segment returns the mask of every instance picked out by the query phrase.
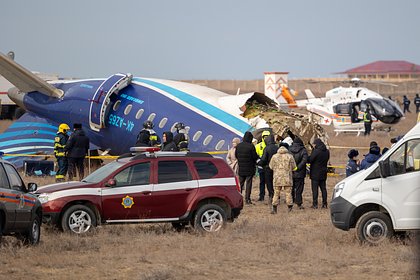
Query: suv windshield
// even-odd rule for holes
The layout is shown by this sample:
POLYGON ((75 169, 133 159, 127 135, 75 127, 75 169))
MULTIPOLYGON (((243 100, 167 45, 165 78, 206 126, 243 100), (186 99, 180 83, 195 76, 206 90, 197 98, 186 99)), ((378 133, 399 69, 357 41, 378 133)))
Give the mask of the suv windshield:
POLYGON ((124 165, 124 163, 116 161, 114 161, 98 169, 83 179, 82 182, 93 183, 97 183, 101 181, 106 177, 119 168, 124 165))

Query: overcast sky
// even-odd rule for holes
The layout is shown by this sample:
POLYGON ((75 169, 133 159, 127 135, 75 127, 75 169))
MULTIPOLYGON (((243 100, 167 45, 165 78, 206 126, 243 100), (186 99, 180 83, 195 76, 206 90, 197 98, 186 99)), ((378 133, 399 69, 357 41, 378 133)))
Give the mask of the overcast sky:
POLYGON ((130 72, 136 76, 175 79, 262 79, 264 71, 289 71, 289 78, 312 77, 332 77, 334 73, 379 60, 406 60, 420 65, 420 0, 354 0, 350 1, 330 0, 307 1, 291 0, 218 0, 206 1, 192 0, 136 1, 74 0, 70 1, 50 0, 27 1, 19 0, 2 0, 0 22, 0 51, 6 53, 12 49, 15 53, 17 62, 31 70, 50 73, 57 73, 64 77, 105 77, 118 72, 130 72))

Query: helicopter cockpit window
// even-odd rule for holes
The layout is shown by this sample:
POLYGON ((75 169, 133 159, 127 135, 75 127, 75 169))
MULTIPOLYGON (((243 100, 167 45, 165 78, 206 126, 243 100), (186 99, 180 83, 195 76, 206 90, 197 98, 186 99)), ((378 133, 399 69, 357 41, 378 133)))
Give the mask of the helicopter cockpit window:
POLYGON ((397 123, 399 120, 403 115, 400 111, 401 111, 398 107, 393 101, 386 99, 373 98, 369 98, 364 101, 365 104, 369 104, 371 112, 371 114, 375 116, 376 118, 385 123, 390 124, 397 123))

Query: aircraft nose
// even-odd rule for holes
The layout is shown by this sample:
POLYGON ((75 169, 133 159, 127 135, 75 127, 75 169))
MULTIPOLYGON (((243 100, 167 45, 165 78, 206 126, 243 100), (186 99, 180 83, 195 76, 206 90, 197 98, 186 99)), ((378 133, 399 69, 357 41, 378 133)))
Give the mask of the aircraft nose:
POLYGON ((24 105, 24 101, 23 101, 26 94, 27 93, 21 92, 20 92, 18 88, 14 87, 8 90, 8 95, 11 100, 16 103, 19 107, 24 109, 25 111, 26 109, 26 107, 24 105))

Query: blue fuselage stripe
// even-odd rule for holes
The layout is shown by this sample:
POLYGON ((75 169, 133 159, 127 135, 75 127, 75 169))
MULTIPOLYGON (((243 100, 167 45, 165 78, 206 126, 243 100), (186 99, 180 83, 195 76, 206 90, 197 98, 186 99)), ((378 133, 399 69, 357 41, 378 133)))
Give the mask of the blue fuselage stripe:
POLYGON ((56 135, 56 133, 51 131, 41 130, 26 130, 22 131, 18 131, 10 132, 6 132, 0 135, 0 139, 4 139, 6 138, 19 136, 28 135, 36 135, 36 136, 44 134, 51 135, 56 135))
POLYGON ((16 140, 4 141, 0 143, 0 148, 3 148, 7 146, 12 146, 10 145, 16 146, 17 144, 30 143, 48 143, 53 144, 55 140, 51 139, 46 139, 34 138, 30 138, 28 139, 20 139, 16 140))
POLYGON ((144 83, 157 88, 166 92, 170 94, 184 102, 196 108, 201 111, 206 113, 212 117, 242 133, 244 133, 252 127, 249 124, 238 118, 229 114, 222 110, 198 98, 179 90, 165 85, 160 83, 144 79, 138 78, 133 78, 133 81, 144 83))
POLYGON ((10 127, 10 128, 27 127, 32 127, 30 128, 39 127, 48 128, 52 129, 56 131, 58 128, 57 126, 49 125, 50 124, 39 123, 33 122, 35 123, 29 122, 14 122, 10 127))

